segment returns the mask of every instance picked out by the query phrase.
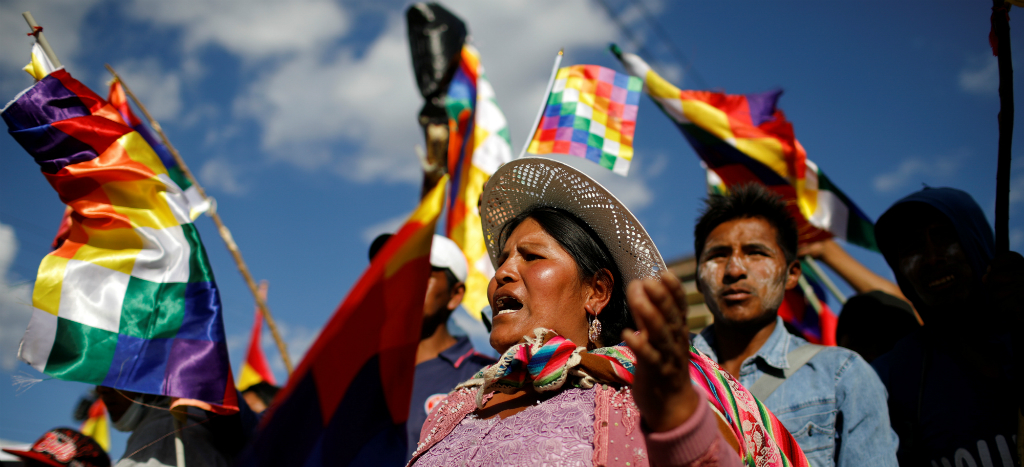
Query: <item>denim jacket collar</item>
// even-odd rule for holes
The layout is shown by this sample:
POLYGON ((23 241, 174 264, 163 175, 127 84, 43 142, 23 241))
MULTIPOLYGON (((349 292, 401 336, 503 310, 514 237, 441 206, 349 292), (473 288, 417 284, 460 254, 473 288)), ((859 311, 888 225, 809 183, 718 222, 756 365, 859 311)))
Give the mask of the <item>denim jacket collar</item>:
MULTIPOLYGON (((777 316, 775 328, 768 339, 749 361, 759 358, 771 367, 782 370, 790 368, 787 356, 791 349, 797 347, 798 343, 794 342, 794 338, 786 329, 781 317, 777 316)), ((706 328, 693 340, 693 344, 699 349, 718 361, 713 324, 706 328)))
MULTIPOLYGON (((852 351, 836 347, 828 347, 815 356, 814 363, 788 377, 780 389, 761 401, 794 436, 813 466, 859 466, 863 465, 897 467, 896 456, 897 438, 890 425, 885 388, 874 370, 852 351)), ((786 358, 789 352, 809 343, 800 337, 788 333, 781 319, 776 319, 776 327, 760 349, 740 365, 738 382, 748 388, 765 375, 784 376, 786 371, 792 368, 786 358)), ((714 330, 710 327, 692 339, 693 345, 718 361, 713 352, 715 347, 714 330)))

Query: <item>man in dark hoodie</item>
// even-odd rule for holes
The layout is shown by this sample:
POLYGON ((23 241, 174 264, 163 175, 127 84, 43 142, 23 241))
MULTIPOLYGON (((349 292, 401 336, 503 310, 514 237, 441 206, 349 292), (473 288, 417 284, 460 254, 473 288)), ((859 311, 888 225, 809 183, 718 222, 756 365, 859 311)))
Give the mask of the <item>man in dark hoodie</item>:
MULTIPOLYGON (((1019 282, 1020 275, 1008 274, 1005 268, 994 273, 1001 278, 993 281, 994 240, 992 230, 979 206, 966 192, 949 188, 926 188, 899 201, 880 217, 875 228, 879 247, 894 272, 903 294, 912 301, 925 323, 923 327, 898 343, 894 350, 872 362, 889 393, 890 418, 900 440, 898 456, 901 466, 1018 466, 1015 442, 1019 388, 1013 382, 1014 351, 1011 336, 1018 319, 1019 301, 1008 303, 997 298, 1006 294, 992 286, 995 282, 1019 282)), ((1009 285, 1020 295, 1020 283, 1009 285)))

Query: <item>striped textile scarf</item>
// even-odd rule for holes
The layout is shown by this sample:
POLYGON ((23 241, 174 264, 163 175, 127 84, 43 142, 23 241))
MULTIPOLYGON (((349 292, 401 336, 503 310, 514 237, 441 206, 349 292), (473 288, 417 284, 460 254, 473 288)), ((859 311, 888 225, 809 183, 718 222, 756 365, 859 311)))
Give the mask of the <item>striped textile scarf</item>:
POLYGON ((496 363, 481 370, 470 380, 459 385, 456 389, 479 386, 476 402, 478 408, 482 408, 484 395, 492 391, 496 391, 508 394, 514 393, 530 383, 536 392, 559 390, 568 381, 572 387, 588 389, 599 383, 619 386, 632 384, 636 357, 624 343, 610 347, 604 347, 589 351, 549 329, 536 328, 533 337, 525 337, 526 342, 513 346, 502 355, 496 363))

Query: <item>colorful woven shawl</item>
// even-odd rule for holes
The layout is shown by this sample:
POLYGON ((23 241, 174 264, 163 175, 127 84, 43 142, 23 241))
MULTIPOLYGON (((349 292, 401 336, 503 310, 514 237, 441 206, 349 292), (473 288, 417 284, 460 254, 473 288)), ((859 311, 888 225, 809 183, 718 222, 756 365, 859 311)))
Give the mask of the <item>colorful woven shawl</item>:
MULTIPOLYGON (((484 396, 493 391, 509 394, 517 392, 529 383, 538 393, 560 389, 568 382, 573 387, 590 388, 599 383, 614 386, 632 385, 636 359, 631 349, 622 343, 589 351, 547 329, 536 328, 533 337, 525 337, 526 342, 514 346, 504 353, 497 363, 485 368, 456 388, 479 388, 476 397, 476 406, 482 409, 484 396)), ((741 459, 748 466, 785 466, 806 467, 808 463, 803 453, 789 432, 768 409, 734 378, 703 353, 691 345, 690 350, 690 374, 692 384, 705 393, 711 407, 729 429, 729 433, 723 431, 723 436, 733 435, 739 447, 741 459)))
POLYGON ((805 467, 809 465, 802 451, 790 433, 772 413, 730 374, 706 355, 691 345, 690 350, 690 368, 691 382, 706 394, 712 408, 721 419, 729 426, 739 445, 741 458, 745 464, 753 467, 765 465, 805 467))
POLYGON ((456 389, 467 387, 480 387, 476 397, 477 407, 482 408, 484 395, 492 391, 510 394, 518 391, 529 383, 537 393, 561 389, 567 380, 573 387, 590 388, 599 383, 612 384, 618 386, 632 384, 634 367, 636 359, 631 350, 623 345, 596 349, 590 352, 551 330, 536 328, 533 337, 525 337, 526 342, 513 346, 502 355, 496 363, 479 371, 472 379, 459 385, 456 389))

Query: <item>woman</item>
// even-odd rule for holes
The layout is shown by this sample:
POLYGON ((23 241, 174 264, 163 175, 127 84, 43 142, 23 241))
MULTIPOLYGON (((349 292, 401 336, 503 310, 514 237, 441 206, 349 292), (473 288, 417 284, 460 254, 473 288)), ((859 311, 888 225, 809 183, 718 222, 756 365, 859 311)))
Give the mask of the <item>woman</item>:
POLYGON ((452 392, 428 417, 411 463, 418 465, 666 465, 798 465, 807 463, 789 433, 750 394, 711 361, 690 346, 685 322, 686 296, 679 281, 668 272, 653 242, 629 211, 599 184, 567 165, 547 159, 531 158, 511 162, 498 169, 483 189, 481 214, 488 251, 496 272, 487 289, 493 316, 491 344, 503 357, 452 392))

